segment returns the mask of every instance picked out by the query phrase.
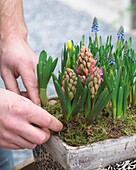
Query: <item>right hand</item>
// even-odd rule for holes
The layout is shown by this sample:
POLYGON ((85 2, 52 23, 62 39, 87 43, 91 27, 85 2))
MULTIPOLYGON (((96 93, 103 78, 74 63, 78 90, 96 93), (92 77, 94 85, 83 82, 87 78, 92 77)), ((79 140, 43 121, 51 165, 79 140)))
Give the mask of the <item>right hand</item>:
POLYGON ((36 105, 28 99, 19 95, 4 89, 0 89, 0 147, 12 149, 21 149, 26 148, 31 149, 35 148, 37 144, 41 144, 45 142, 49 139, 50 135, 50 130, 55 131, 60 131, 62 128, 62 123, 43 109, 36 105))

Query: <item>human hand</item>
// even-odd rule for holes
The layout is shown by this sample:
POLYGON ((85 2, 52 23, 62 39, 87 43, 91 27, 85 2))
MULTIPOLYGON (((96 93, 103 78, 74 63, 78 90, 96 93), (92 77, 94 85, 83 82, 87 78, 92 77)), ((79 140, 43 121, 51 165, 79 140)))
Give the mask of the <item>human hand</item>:
POLYGON ((8 39, 4 42, 2 42, 0 54, 0 72, 3 80, 7 89, 12 91, 18 94, 21 94, 19 89, 18 86, 16 78, 18 78, 20 75, 22 79, 27 92, 27 96, 36 104, 40 104, 40 100, 38 96, 38 92, 36 76, 36 66, 38 61, 38 57, 36 55, 28 45, 26 40, 22 38, 14 38, 16 39, 9 38, 11 39, 8 39))
POLYGON ((0 147, 14 149, 18 149, 25 148, 34 149, 37 144, 41 144, 45 142, 49 139, 50 135, 50 131, 48 130, 56 131, 60 131, 62 127, 62 125, 56 118, 51 115, 46 111, 36 105, 28 99, 12 92, 4 89, 0 89, 0 109, 1 107, 0 114, 0 147))

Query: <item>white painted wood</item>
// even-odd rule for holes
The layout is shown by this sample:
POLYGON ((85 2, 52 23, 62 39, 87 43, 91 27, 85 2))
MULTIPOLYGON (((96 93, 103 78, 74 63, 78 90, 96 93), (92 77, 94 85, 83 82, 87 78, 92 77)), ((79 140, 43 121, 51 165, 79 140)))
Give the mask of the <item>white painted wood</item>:
POLYGON ((136 158, 136 133, 135 135, 128 137, 121 137, 118 139, 110 139, 92 144, 90 145, 78 147, 73 147, 68 145, 62 141, 58 138, 53 136, 51 136, 50 140, 46 143, 44 145, 49 153, 51 153, 51 154, 55 160, 59 162, 66 170, 94 170, 100 168, 98 167, 104 168, 104 167, 117 162, 126 160, 132 158, 136 158))

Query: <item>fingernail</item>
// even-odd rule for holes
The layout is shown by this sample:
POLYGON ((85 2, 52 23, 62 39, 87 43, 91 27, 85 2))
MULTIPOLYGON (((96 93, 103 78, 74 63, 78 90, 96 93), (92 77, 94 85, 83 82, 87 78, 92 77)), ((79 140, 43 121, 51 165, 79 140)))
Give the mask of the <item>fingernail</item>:
POLYGON ((40 103, 36 105, 39 105, 37 106, 41 107, 41 104, 40 103))
POLYGON ((60 129, 61 131, 63 127, 63 124, 61 124, 60 129))

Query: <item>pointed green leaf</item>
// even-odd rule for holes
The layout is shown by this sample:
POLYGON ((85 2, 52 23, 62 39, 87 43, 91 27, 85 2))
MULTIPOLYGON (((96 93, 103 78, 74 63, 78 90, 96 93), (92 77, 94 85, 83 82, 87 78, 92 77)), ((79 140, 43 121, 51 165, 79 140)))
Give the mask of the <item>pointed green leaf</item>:
POLYGON ((58 58, 56 58, 52 63, 51 68, 51 72, 52 74, 55 69, 58 61, 58 58))
POLYGON ((86 87, 84 87, 83 94, 81 98, 77 104, 77 105, 74 111, 73 110, 73 115, 75 115, 79 112, 82 107, 83 109, 83 106, 85 102, 87 96, 88 88, 86 87))
POLYGON ((67 121, 71 119, 72 118, 72 114, 71 103, 68 90, 68 83, 69 82, 65 81, 65 97, 67 105, 67 110, 66 117, 67 121))
POLYGON ((39 59, 39 63, 45 63, 47 59, 47 55, 46 51, 43 50, 40 54, 39 59))
POLYGON ((60 100, 61 104, 64 114, 68 114, 67 113, 68 108, 67 110, 67 104, 66 99, 61 87, 58 82, 57 79, 57 77, 53 74, 52 76, 54 85, 57 93, 60 100))
POLYGON ((81 94, 82 88, 82 84, 81 79, 78 75, 76 89, 76 93, 73 100, 72 105, 72 110, 75 110, 75 108, 78 102, 79 98, 79 97, 81 94))
POLYGON ((107 96, 108 91, 106 88, 101 94, 99 97, 99 98, 95 104, 94 103, 93 107, 91 111, 91 114, 89 115, 87 119, 91 121, 95 119, 97 115, 101 113, 101 112, 107 104, 111 98, 113 92, 111 91, 107 96))
POLYGON ((118 98, 117 101, 118 99, 117 104, 117 117, 123 116, 122 115, 122 111, 123 97, 123 88, 121 87, 120 86, 118 94, 118 98))
POLYGON ((88 88, 87 96, 85 104, 85 117, 86 119, 89 115, 91 110, 91 99, 90 90, 88 88))

